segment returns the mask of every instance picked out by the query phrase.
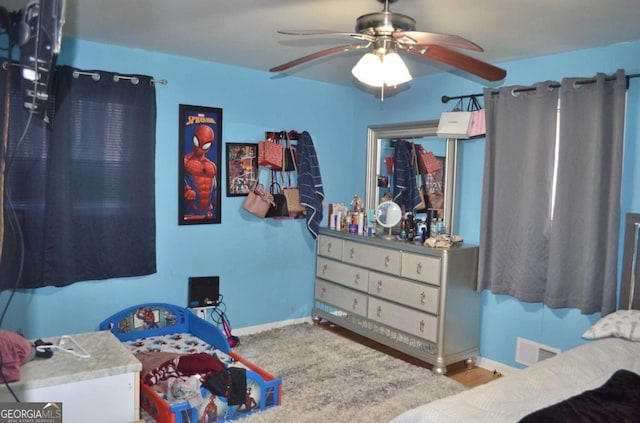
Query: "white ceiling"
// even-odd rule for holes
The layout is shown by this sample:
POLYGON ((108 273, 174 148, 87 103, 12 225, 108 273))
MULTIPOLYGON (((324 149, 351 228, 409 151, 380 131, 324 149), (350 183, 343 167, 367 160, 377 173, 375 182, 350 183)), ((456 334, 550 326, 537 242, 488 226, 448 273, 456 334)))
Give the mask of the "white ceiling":
MULTIPOLYGON (((194 58, 267 71, 272 67, 316 51, 353 42, 351 38, 286 36, 275 33, 279 29, 321 29, 352 32, 358 15, 382 11, 383 5, 374 0, 66 0, 66 21, 63 31, 65 36, 194 58)), ((608 45, 640 39, 640 0, 400 0, 389 7, 394 12, 409 15, 417 21, 416 30, 460 35, 482 46, 485 53, 463 52, 479 59, 499 66, 501 62, 579 49, 608 45)), ((347 85, 356 84, 350 72, 362 53, 346 53, 326 57, 289 70, 289 75, 347 85)), ((450 70, 426 59, 404 56, 414 77, 450 70)), ((11 12, 24 6, 28 0, 2 0, 4 7, 11 12)))

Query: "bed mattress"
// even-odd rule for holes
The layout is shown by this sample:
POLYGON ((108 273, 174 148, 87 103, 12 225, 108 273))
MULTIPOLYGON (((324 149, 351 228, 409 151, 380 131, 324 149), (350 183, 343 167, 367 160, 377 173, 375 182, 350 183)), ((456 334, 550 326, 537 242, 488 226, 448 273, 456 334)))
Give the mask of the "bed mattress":
POLYGON ((391 423, 413 423, 516 422, 534 411, 544 408, 586 391, 600 387, 619 369, 625 369, 640 374, 640 343, 614 338, 606 338, 580 346, 518 372, 458 394, 429 403, 408 411, 395 418, 391 423))

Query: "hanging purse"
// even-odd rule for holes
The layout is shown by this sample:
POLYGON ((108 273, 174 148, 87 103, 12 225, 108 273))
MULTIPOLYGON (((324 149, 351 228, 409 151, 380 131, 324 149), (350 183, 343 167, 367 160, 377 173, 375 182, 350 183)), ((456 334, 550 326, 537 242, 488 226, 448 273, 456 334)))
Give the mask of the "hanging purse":
POLYGON ((272 178, 272 182, 270 186, 270 192, 273 197, 273 205, 269 209, 266 215, 267 218, 271 218, 282 219, 289 217, 289 212, 287 207, 286 196, 282 193, 280 184, 276 180, 275 171, 271 171, 272 178))
POLYGON ((259 173, 254 184, 250 190, 243 203, 242 208, 260 218, 264 218, 272 205, 275 205, 273 197, 270 193, 265 191, 263 185, 259 183, 259 173))
POLYGON ((418 159, 417 149, 419 152, 422 147, 418 145, 418 148, 413 142, 411 151, 412 157, 412 166, 417 179, 416 184, 419 187, 418 190, 421 200, 421 202, 415 207, 416 213, 427 209, 428 198, 425 191, 424 178, 422 174, 421 165, 418 159))
POLYGON ((300 202, 300 195, 298 187, 287 187, 283 189, 283 193, 286 199, 287 207, 289 213, 302 213, 306 212, 306 208, 300 202))
POLYGON ((283 146, 279 144, 274 133, 274 136, 258 143, 258 164, 269 168, 273 170, 277 170, 282 169, 283 163, 283 146))
POLYGON ((389 156, 384 159, 387 172, 388 175, 393 175, 394 171, 394 160, 393 156, 389 156))
POLYGON ((462 100, 461 98, 452 111, 442 113, 439 122, 437 132, 438 137, 442 138, 469 139, 469 129, 471 121, 471 111, 462 111, 462 100))
POLYGON ((284 150, 283 167, 283 171, 291 171, 296 170, 296 163, 295 165, 296 157, 296 152, 295 147, 292 146, 290 140, 289 133, 283 130, 282 134, 284 138, 285 142, 284 150))
MULTIPOLYGON (((288 186, 283 189, 283 193, 285 196, 287 204, 287 207, 291 217, 297 217, 299 213, 306 213, 306 208, 300 202, 300 193, 298 187, 291 186, 291 177, 290 172, 287 172, 288 180, 288 186)), ((292 161, 293 169, 296 173, 296 179, 297 177, 297 164, 294 156, 292 156, 292 161)))
POLYGON ((469 107, 471 111, 471 121, 468 132, 470 137, 480 136, 484 136, 486 133, 486 126, 485 111, 480 105, 478 101, 474 95, 471 98, 469 107))
POLYGON ((420 169, 420 174, 425 174, 437 172, 441 168, 441 164, 435 155, 431 151, 427 151, 420 145, 418 145, 417 150, 417 156, 419 161, 420 169))

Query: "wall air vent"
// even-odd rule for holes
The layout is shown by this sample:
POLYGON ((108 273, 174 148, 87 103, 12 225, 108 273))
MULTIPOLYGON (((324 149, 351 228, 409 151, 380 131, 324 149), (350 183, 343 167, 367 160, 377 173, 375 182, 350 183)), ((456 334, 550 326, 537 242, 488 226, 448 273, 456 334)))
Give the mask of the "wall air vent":
POLYGON ((550 358, 560 353, 560 349, 544 345, 533 341, 518 337, 517 340, 515 362, 528 366, 529 366, 545 359, 550 358))

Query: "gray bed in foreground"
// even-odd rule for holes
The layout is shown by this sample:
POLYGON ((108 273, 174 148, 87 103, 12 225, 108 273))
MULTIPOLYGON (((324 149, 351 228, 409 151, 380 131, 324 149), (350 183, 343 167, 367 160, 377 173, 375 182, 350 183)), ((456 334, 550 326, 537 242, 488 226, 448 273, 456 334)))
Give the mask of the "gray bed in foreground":
POLYGON ((640 264, 640 213, 628 213, 626 220, 620 310, 605 316, 583 334, 588 343, 572 349, 513 374, 458 394, 426 404, 405 412, 394 419, 391 423, 471 423, 517 422, 528 416, 527 422, 563 422, 568 421, 611 422, 640 422, 640 278, 638 271, 640 264), (623 376, 619 378, 620 370, 629 370, 623 376))
POLYGON ((408 411, 394 419, 392 423, 424 423, 501 422, 517 422, 530 413, 591 389, 601 387, 618 369, 628 369, 640 375, 640 343, 618 338, 608 338, 590 342, 513 374, 458 394, 435 401, 408 411))

